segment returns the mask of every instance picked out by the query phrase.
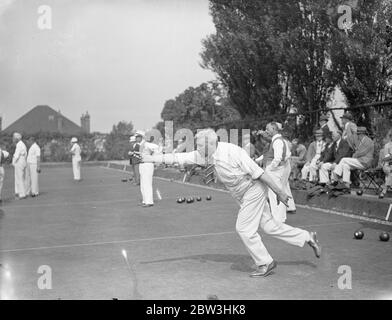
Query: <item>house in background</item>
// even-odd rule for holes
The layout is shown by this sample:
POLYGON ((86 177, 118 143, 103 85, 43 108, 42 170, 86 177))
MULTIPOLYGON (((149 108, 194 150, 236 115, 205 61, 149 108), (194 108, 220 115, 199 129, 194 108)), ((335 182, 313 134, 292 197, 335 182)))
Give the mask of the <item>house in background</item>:
POLYGON ((32 109, 2 131, 3 132, 11 134, 14 132, 19 132, 25 135, 35 134, 40 132, 59 133, 69 135, 78 135, 82 133, 90 133, 90 117, 88 113, 82 115, 81 120, 81 125, 79 126, 61 114, 62 113, 46 105, 38 105, 32 109))

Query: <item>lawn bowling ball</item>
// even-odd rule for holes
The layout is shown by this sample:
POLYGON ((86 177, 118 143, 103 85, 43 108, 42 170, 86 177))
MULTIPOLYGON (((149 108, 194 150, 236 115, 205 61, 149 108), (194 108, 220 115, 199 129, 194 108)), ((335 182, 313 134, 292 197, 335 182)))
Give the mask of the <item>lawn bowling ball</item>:
POLYGON ((380 193, 382 194, 379 194, 378 198, 381 199, 385 198, 384 197, 384 194, 380 193))
POLYGON ((198 201, 202 201, 202 198, 201 197, 197 197, 196 200, 198 201))
POLYGON ((217 295, 213 295, 209 294, 211 295, 207 295, 207 300, 219 300, 218 296, 217 295))
POLYGON ((362 239, 363 239, 364 235, 365 234, 361 231, 356 231, 354 234, 354 238, 359 240, 362 239))
POLYGON ((362 196, 363 195, 363 191, 361 190, 359 190, 356 192, 358 196, 362 196))
POLYGON ((192 203, 193 202, 191 198, 189 198, 185 201, 188 203, 192 203))
POLYGON ((385 241, 383 242, 389 241, 390 237, 388 233, 386 232, 382 232, 379 237, 381 241, 385 241))
POLYGON ((178 198, 177 200, 177 204, 178 203, 180 204, 184 202, 183 199, 184 198, 178 198))
POLYGON ((129 181, 128 180, 127 178, 124 178, 120 181, 125 182, 129 181))
POLYGON ((212 198, 210 195, 206 197, 206 200, 211 200, 212 198))

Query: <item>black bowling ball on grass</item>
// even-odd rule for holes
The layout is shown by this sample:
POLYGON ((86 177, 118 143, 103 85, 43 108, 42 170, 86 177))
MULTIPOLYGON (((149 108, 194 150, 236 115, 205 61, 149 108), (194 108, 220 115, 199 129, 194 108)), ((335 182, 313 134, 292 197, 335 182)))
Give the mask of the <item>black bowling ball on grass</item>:
POLYGON ((382 232, 379 236, 380 241, 386 242, 389 241, 390 238, 389 233, 385 232, 382 232))
POLYGON ((359 190, 356 192, 358 196, 362 196, 363 194, 363 190, 359 190))
POLYGON ((210 201, 211 199, 212 201, 212 198, 209 194, 206 198, 206 200, 210 201))
POLYGON ((356 231, 354 234, 354 238, 358 240, 359 240, 363 239, 364 235, 364 232, 362 231, 356 231))

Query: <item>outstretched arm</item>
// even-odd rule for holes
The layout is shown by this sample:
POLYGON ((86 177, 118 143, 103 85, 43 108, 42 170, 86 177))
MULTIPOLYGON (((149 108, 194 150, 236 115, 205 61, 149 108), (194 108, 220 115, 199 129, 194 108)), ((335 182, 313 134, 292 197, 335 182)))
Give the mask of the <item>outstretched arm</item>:
POLYGON ((183 165, 190 164, 203 164, 200 162, 202 162, 199 155, 197 151, 192 151, 194 152, 182 153, 166 154, 144 155, 142 157, 142 162, 146 163, 150 163, 177 164, 183 165))

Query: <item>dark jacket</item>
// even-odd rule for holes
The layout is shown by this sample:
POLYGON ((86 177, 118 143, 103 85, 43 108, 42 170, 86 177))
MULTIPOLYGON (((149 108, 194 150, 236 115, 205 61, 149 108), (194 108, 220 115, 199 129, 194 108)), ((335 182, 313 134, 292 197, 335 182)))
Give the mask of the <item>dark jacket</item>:
POLYGON ((327 144, 324 150, 322 152, 320 158, 320 162, 327 163, 332 163, 334 160, 335 159, 334 154, 335 143, 332 143, 328 145, 327 144))
POLYGON ((347 157, 351 157, 353 152, 349 144, 346 140, 342 139, 341 139, 337 149, 336 148, 336 142, 334 142, 334 163, 338 164, 341 160, 342 158, 347 157))
MULTIPOLYGON (((132 144, 131 145, 131 152, 139 152, 140 150, 140 143, 136 142, 132 144)), ((131 156, 130 160, 130 164, 133 165, 139 164, 141 162, 140 158, 135 156, 131 156)))
POLYGON ((328 126, 328 124, 324 125, 324 126, 320 128, 323 132, 323 137, 324 139, 331 134, 331 132, 328 126))

